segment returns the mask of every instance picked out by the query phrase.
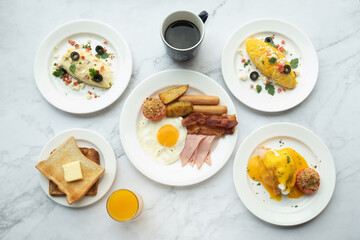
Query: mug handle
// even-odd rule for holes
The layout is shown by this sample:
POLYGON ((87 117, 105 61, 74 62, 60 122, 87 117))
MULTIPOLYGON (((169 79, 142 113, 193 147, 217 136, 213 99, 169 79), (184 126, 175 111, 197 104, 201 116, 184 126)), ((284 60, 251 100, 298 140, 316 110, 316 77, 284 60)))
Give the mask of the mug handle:
POLYGON ((204 23, 205 23, 208 17, 208 14, 205 10, 203 11, 198 15, 201 19, 203 22, 204 23))

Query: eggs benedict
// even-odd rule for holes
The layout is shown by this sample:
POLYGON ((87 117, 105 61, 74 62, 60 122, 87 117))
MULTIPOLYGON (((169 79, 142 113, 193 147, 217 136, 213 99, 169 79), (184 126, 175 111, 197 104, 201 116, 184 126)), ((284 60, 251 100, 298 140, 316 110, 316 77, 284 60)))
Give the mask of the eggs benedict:
POLYGON ((290 198, 299 198, 305 194, 297 188, 295 184, 296 182, 296 175, 301 169, 309 167, 305 159, 301 155, 291 148, 286 148, 278 150, 262 147, 260 147, 255 150, 253 157, 249 160, 247 169, 249 177, 255 181, 261 182, 270 195, 270 198, 275 200, 280 201, 283 194, 290 198))

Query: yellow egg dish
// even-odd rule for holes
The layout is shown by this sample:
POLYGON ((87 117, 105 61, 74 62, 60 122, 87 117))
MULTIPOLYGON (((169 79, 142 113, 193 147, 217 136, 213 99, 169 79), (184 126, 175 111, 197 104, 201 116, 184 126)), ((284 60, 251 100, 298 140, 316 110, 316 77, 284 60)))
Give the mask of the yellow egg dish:
POLYGON ((269 193, 271 198, 280 202, 283 194, 290 198, 299 198, 305 194, 295 186, 297 172, 304 168, 308 168, 308 165, 306 161, 301 155, 291 148, 286 148, 278 150, 274 150, 260 146, 255 152, 255 156, 250 159, 248 163, 248 174, 250 178, 256 181, 261 182, 264 187, 269 193))
POLYGON ((295 87, 297 83, 295 74, 292 70, 287 74, 283 72, 284 65, 290 65, 283 53, 278 50, 270 45, 270 44, 255 38, 250 38, 246 40, 246 49, 250 58, 254 63, 256 67, 260 70, 262 74, 272 79, 278 84, 291 89, 295 87))
POLYGON ((94 56, 90 53, 79 49, 69 48, 67 52, 61 59, 59 65, 63 67, 70 75, 87 84, 107 89, 111 87, 112 83, 112 73, 109 67, 101 60, 94 56), (76 52, 80 55, 78 60, 72 60, 70 56, 72 52, 76 52), (100 74, 102 77, 102 81, 97 81, 93 80, 94 74, 100 74))

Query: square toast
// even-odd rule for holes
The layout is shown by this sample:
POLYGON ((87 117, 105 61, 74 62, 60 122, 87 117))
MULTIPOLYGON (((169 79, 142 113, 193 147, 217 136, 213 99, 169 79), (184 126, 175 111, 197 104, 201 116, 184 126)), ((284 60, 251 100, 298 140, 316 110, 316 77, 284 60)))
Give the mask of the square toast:
MULTIPOLYGON (((81 147, 79 148, 82 153, 86 157, 97 164, 100 165, 100 158, 99 154, 95 149, 91 148, 83 148, 81 147)), ((49 195, 52 196, 65 196, 65 195, 57 186, 53 181, 49 180, 49 195)), ((98 184, 99 180, 96 181, 96 182, 85 195, 88 196, 95 196, 97 193, 98 188, 98 184)), ((51 154, 53 151, 50 153, 51 154)))
POLYGON ((82 154, 76 142, 74 137, 70 137, 52 152, 49 157, 45 160, 39 162, 36 167, 45 177, 54 182, 57 186, 59 190, 65 193, 67 201, 70 205, 81 199, 89 190, 95 183, 104 172, 105 170, 103 167, 95 163, 82 154), (64 178, 64 174, 62 166, 63 165, 75 161, 79 161, 80 163, 83 176, 83 179, 71 182, 66 182, 64 178))

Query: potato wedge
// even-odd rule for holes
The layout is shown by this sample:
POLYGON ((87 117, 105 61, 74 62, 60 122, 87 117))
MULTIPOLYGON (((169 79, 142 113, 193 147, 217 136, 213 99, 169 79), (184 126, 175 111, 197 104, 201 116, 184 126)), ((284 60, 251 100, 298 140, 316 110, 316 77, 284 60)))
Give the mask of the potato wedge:
POLYGON ((179 117, 187 115, 193 112, 193 107, 191 103, 190 102, 186 102, 182 101, 184 102, 176 102, 172 103, 167 106, 166 116, 169 117, 179 117))
POLYGON ((189 86, 188 84, 186 85, 185 85, 175 88, 172 89, 163 93, 161 93, 160 92, 159 97, 164 104, 167 104, 175 100, 184 94, 187 90, 189 86))

